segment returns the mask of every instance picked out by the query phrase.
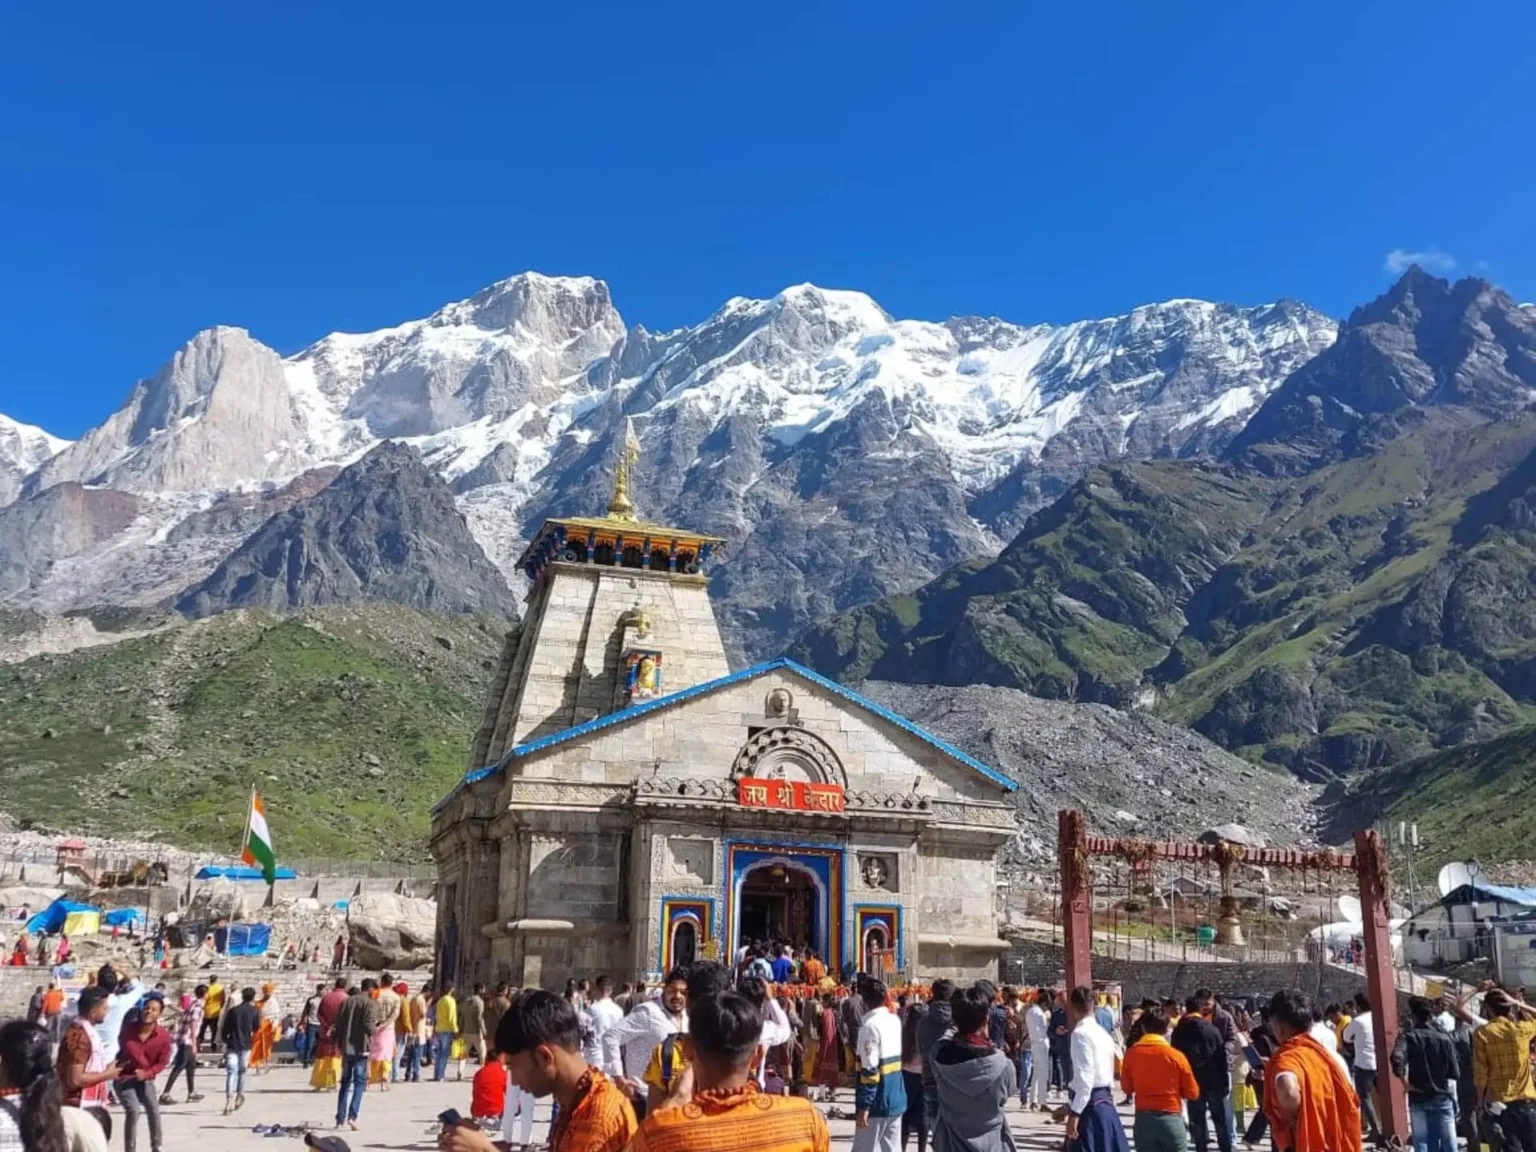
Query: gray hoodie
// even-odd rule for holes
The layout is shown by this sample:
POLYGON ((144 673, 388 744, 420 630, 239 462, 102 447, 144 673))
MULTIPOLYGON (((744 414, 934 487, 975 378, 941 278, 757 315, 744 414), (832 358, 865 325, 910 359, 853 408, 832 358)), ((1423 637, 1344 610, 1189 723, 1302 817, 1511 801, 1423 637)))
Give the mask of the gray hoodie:
POLYGON ((974 1047, 954 1038, 940 1042, 924 1069, 931 1068, 936 1081, 939 1109, 933 1132, 933 1152, 1016 1152, 1016 1146, 1003 1110, 1016 1088, 1016 1074, 1013 1063, 999 1049, 974 1047))

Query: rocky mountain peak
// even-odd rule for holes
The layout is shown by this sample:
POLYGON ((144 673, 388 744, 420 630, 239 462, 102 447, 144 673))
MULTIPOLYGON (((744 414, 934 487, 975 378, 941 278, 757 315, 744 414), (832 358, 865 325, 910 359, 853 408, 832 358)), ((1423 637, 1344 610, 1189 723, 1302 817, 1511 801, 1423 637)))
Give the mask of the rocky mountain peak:
POLYGON ((274 358, 276 354, 253 339, 247 329, 221 325, 197 332, 147 383, 130 436, 131 444, 140 444, 156 433, 167 429, 177 422, 193 420, 207 412, 216 390, 224 381, 225 360, 235 363, 247 359, 254 362, 274 358))
POLYGON ((69 446, 70 442, 50 434, 39 427, 17 421, 0 414, 0 507, 10 503, 20 492, 24 478, 48 460, 69 446))
POLYGON ((608 337, 605 349, 624 333, 624 325, 613 304, 607 283, 590 277, 551 277, 528 271, 490 285, 465 300, 449 304, 432 315, 426 322, 439 328, 467 324, 489 331, 521 330, 538 339, 558 345, 598 327, 608 337))
POLYGON ((1358 437, 1390 436, 1396 423, 1410 410, 1457 406, 1470 408, 1485 416, 1502 416, 1521 410, 1536 400, 1536 317, 1488 282, 1473 278, 1450 283, 1413 266, 1382 296, 1351 313, 1333 346, 1298 369, 1274 392, 1227 451, 1269 472, 1292 475, 1349 454, 1358 437))
POLYGON ((304 416, 287 384, 280 356, 241 328, 220 325, 197 333, 154 375, 137 383, 122 409, 42 466, 27 482, 31 490, 70 480, 137 491, 206 491, 292 476, 311 463, 303 450, 307 432, 304 416))
POLYGON ((515 596, 472 536, 446 482, 425 466, 414 448, 387 441, 344 470, 325 489, 273 517, 225 559, 211 575, 178 598, 177 610, 199 617, 242 606, 282 611, 320 605, 387 601, 439 613, 486 612, 513 620, 517 615, 515 596))

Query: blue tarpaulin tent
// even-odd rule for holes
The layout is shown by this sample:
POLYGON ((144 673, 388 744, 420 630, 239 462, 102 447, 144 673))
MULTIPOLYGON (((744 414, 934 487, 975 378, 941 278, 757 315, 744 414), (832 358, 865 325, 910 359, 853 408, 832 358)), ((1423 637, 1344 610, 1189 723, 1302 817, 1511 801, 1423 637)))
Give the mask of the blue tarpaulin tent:
MULTIPOLYGON (((245 866, 228 866, 204 865, 195 875, 195 879, 203 880, 219 878, 241 881, 259 881, 264 879, 261 869, 245 866)), ((275 869, 274 876, 275 880, 291 880, 297 878, 296 870, 280 867, 275 869)))
POLYGON ((26 930, 32 933, 43 932, 54 934, 69 928, 73 933, 82 934, 96 931, 96 927, 99 923, 100 908, 60 898, 54 901, 27 921, 26 930), (72 918, 76 923, 70 925, 72 918))
POLYGON ((141 924, 144 920, 144 913, 139 908, 118 908, 105 913, 102 917, 102 924, 107 927, 118 926, 126 926, 130 924, 141 924))
POLYGON ((228 956, 257 956, 266 954, 270 940, 271 926, 263 923, 238 923, 217 929, 215 936, 218 950, 228 956))

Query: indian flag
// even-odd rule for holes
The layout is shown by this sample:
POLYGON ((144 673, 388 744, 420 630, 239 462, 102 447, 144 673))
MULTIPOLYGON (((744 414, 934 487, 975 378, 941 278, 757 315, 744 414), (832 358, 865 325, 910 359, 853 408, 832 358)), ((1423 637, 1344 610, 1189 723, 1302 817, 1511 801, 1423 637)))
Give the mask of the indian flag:
POLYGON ((242 861, 247 865, 260 867, 264 878, 270 884, 274 882, 276 865, 275 854, 262 800, 253 790, 246 834, 241 856, 242 861))

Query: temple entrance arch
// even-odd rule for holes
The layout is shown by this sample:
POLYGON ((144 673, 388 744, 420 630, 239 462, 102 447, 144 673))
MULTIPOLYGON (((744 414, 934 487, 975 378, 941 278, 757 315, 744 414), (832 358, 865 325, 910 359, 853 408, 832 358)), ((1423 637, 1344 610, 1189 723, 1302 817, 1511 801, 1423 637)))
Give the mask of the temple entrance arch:
POLYGON ((758 940, 772 944, 787 943, 796 947, 811 947, 821 951, 825 948, 825 910, 816 885, 814 872, 785 859, 756 865, 744 875, 739 891, 738 935, 734 943, 736 949, 758 940))
POLYGON ((733 844, 729 846, 727 943, 733 958, 742 946, 761 940, 771 944, 778 942, 814 949, 834 972, 841 961, 842 849, 816 846, 801 847, 733 844))

